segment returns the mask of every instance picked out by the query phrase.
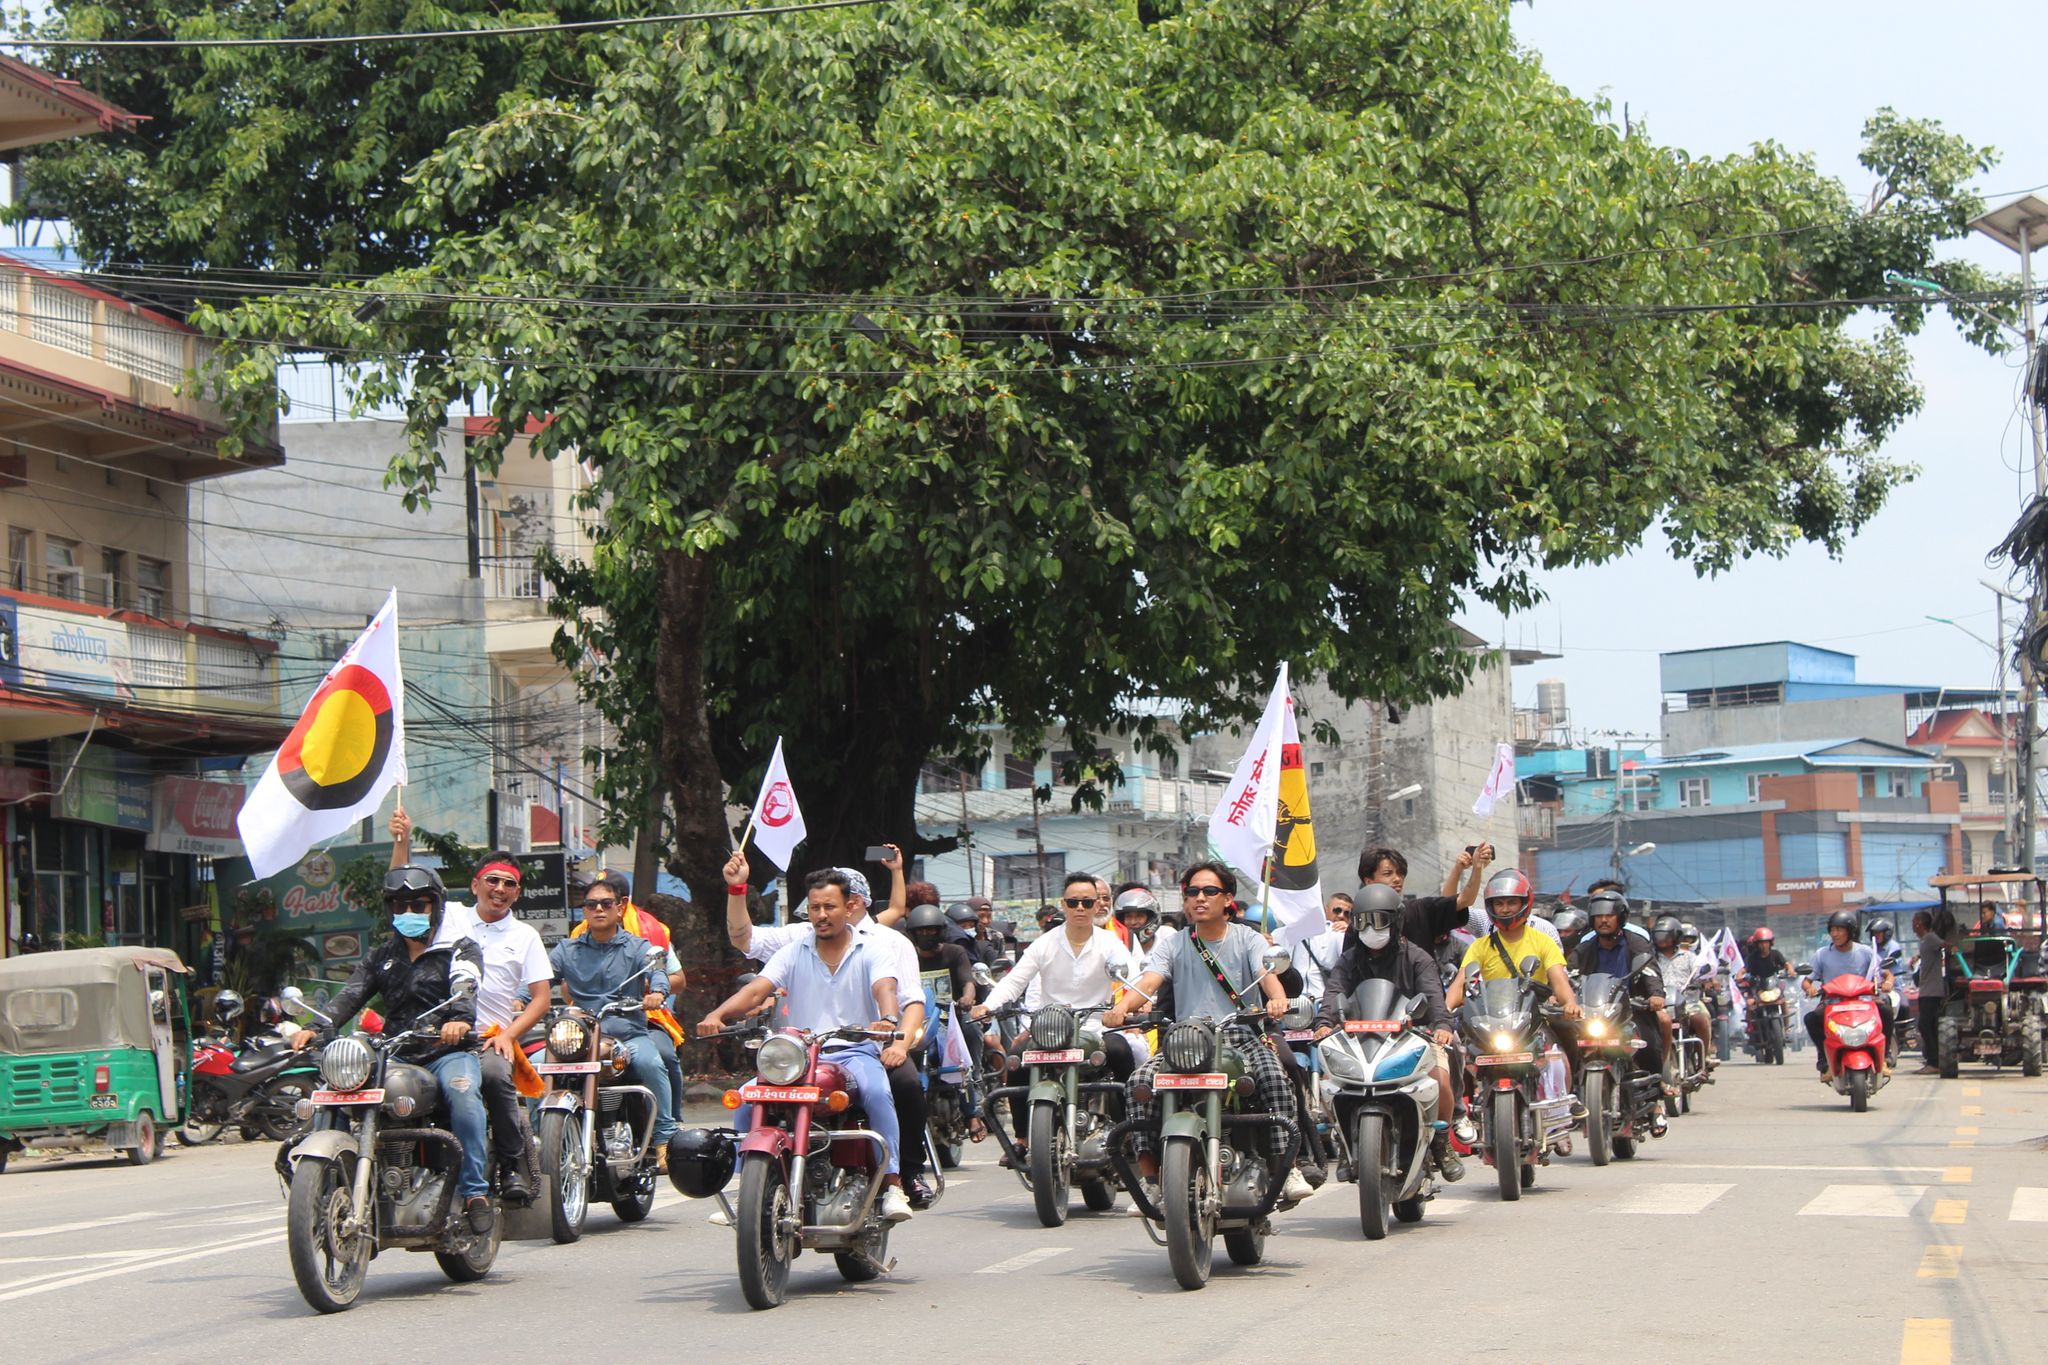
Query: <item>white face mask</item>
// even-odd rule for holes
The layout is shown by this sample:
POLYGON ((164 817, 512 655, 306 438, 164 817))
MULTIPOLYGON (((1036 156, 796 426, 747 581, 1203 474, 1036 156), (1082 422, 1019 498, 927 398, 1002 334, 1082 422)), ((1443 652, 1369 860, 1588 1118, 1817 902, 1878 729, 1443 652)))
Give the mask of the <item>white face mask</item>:
POLYGON ((1391 930, 1386 928, 1368 928, 1360 931, 1360 941, 1370 950, 1377 951, 1385 947, 1391 939, 1391 930))

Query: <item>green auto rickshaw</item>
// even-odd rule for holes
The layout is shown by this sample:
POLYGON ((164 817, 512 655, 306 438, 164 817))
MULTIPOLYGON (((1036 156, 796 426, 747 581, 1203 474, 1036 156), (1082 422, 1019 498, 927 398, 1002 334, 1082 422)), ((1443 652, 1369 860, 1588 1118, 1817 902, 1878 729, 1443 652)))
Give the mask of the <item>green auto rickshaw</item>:
POLYGON ((12 1153, 29 1146, 46 1150, 118 1150, 139 1166, 161 1155, 166 1134, 183 1120, 191 1055, 184 963, 170 950, 142 947, 104 947, 32 954, 0 960, 0 1172, 12 1153))

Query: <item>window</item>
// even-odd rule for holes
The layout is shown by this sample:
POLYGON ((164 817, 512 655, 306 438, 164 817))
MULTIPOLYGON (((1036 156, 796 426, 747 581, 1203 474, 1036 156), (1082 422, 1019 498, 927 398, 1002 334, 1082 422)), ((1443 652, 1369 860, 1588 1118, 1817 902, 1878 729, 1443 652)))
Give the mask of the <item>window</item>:
POLYGON ((1312 761, 1309 765, 1310 775, 1313 778, 1319 778, 1324 775, 1325 765, 1321 762, 1316 762, 1312 761))
POLYGON ((1889 770, 1881 774, 1880 788, 1883 795, 1889 798, 1906 798, 1910 793, 1910 775, 1902 770, 1889 770))
POLYGON ((1004 765, 1005 789, 1025 789, 1035 786, 1035 759, 1014 752, 1005 756, 1004 765))
POLYGON ((1031 854, 998 855, 992 858, 994 869, 994 899, 1048 903, 1059 894, 1066 874, 1066 856, 1062 853, 1046 853, 1042 860, 1031 854))
POLYGON ((6 568, 6 583, 18 592, 27 590, 31 587, 30 576, 35 559, 34 548, 34 532, 22 528, 10 527, 8 531, 8 560, 6 568))
POLYGON ((1968 769, 1965 763, 1959 760, 1951 762, 1948 766, 1947 777, 1956 785, 1959 803, 1968 804, 1971 799, 1968 769))
POLYGON ((1859 774, 1859 794, 1864 797, 1875 797, 1877 793, 1877 772, 1873 769, 1860 769, 1859 774))
POLYGON ((1710 779, 1703 777, 1682 778, 1679 783, 1679 807, 1684 808, 1697 808, 1706 807, 1711 804, 1710 779))
POLYGON ((44 561, 45 591, 52 595, 77 599, 82 595, 83 573, 78 560, 79 543, 54 537, 46 537, 44 561))
POLYGON ((1745 794, 1747 803, 1752 804, 1760 803, 1763 798, 1761 791, 1762 774, 1750 774, 1745 777, 1745 794))
POLYGON ((922 767, 920 775, 920 790, 923 795, 957 793, 965 787, 970 788, 976 785, 958 766, 944 761, 928 760, 922 767))
POLYGON ((127 553, 117 549, 103 549, 102 554, 102 570, 105 599, 101 605, 118 608, 129 606, 131 601, 127 553))
POLYGON ((163 618, 168 616, 171 602, 171 565, 164 561, 138 557, 136 564, 136 580, 135 603, 137 609, 151 616, 163 618))

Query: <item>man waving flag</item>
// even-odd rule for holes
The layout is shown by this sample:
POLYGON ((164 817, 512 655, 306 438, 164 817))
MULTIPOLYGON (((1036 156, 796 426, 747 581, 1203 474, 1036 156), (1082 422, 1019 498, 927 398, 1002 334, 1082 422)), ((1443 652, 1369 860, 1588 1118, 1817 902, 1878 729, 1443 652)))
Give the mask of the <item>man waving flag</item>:
POLYGON ((1210 844, 1241 873, 1263 885, 1277 939, 1290 946, 1325 929, 1309 795, 1287 669, 1284 664, 1261 721, 1210 822, 1210 844))
POLYGON ((393 786, 405 780, 402 692, 394 588, 382 609, 326 676, 238 814, 238 827, 256 878, 265 878, 297 863, 314 844, 345 832, 357 821, 376 812, 393 786))

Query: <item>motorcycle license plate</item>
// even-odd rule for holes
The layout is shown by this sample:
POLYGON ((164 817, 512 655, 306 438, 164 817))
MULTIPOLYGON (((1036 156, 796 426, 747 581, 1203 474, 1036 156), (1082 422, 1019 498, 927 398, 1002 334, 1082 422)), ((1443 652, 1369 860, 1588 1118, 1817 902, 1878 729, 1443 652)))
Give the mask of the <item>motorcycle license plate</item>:
POLYGON ((2000 1055, 2003 1051, 2003 1045, 1999 1040, 1981 1039, 1975 1045, 1975 1055, 1986 1056, 2000 1055))
POLYGON ((1402 1026, 1400 1022, 1395 1020, 1369 1020, 1346 1020, 1344 1027, 1346 1032, 1354 1034, 1391 1034, 1399 1032, 1402 1026))
POLYGON ((1291 1043, 1298 1042, 1308 1042, 1313 1041, 1314 1033, 1312 1029, 1289 1029, 1284 1031, 1284 1040, 1291 1043))
POLYGON ((1473 1059, 1476 1066, 1518 1065, 1529 1064, 1534 1060, 1532 1052, 1515 1053, 1492 1055, 1480 1054, 1473 1059))
POLYGON ((118 1109, 120 1105, 119 1097, 112 1094, 96 1094, 88 1098, 88 1109, 118 1109))
POLYGON ((309 1098, 314 1105, 352 1105, 381 1103, 386 1093, 382 1088, 345 1092, 337 1092, 325 1090, 315 1090, 309 1098))
POLYGON ((1022 1062, 1026 1065, 1045 1065, 1079 1063, 1085 1056, 1081 1049, 1075 1049, 1026 1051, 1022 1053, 1022 1062))
POLYGON ((775 1086, 756 1084, 749 1084, 742 1087, 739 1093, 742 1100, 749 1103, 777 1102, 788 1103, 817 1103, 821 1097, 821 1089, 816 1086, 775 1086))
POLYGON ((551 1075, 594 1074, 600 1069, 600 1063, 593 1061, 559 1063, 534 1063, 534 1069, 538 1075, 551 1075))
POLYGON ((1191 1090, 1202 1091, 1227 1089, 1229 1082, 1227 1076, 1216 1073, 1194 1074, 1160 1073, 1154 1078, 1154 1088, 1161 1090, 1191 1090))

